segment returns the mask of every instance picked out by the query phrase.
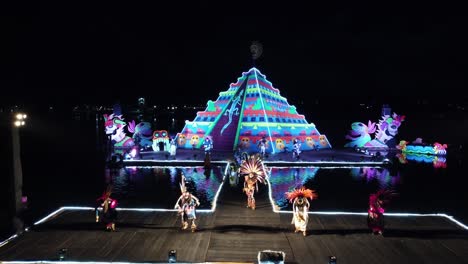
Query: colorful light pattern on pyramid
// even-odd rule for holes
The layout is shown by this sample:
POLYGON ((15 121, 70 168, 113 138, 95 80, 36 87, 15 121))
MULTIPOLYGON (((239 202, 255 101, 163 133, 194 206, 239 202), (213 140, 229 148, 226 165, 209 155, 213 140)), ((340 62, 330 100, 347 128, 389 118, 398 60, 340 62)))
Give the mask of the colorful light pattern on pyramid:
POLYGON ((248 72, 244 72, 237 82, 230 85, 228 90, 220 93, 216 101, 208 101, 206 110, 198 112, 195 120, 186 122, 182 132, 178 134, 178 146, 182 148, 201 148, 204 137, 210 137, 213 141, 213 147, 215 151, 232 151, 239 148, 243 151, 252 152, 259 152, 258 142, 264 137, 267 141, 267 153, 275 153, 293 149, 292 145, 293 139, 298 139, 301 143, 301 150, 315 150, 323 148, 332 148, 325 135, 320 134, 313 123, 308 123, 303 115, 298 114, 295 106, 289 105, 287 101, 257 68, 251 68, 248 72))

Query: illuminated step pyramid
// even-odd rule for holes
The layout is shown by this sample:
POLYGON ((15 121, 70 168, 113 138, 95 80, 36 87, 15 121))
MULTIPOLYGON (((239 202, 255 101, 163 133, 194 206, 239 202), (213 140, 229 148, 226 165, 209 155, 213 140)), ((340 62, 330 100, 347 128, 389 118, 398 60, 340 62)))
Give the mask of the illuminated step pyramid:
POLYGON ((325 135, 320 134, 313 123, 308 123, 303 115, 297 113, 295 106, 289 105, 286 99, 280 95, 279 90, 275 88, 257 68, 251 68, 248 72, 244 72, 236 83, 231 84, 228 90, 220 93, 216 101, 208 101, 205 111, 197 112, 196 118, 192 121, 187 121, 182 131, 177 137, 178 147, 183 148, 201 148, 204 138, 208 136, 213 140, 215 151, 232 151, 240 147, 242 151, 253 152, 259 151, 258 143, 264 136, 267 141, 267 152, 275 153, 287 150, 291 151, 293 138, 301 141, 301 150, 311 150, 323 148, 332 148, 325 135))

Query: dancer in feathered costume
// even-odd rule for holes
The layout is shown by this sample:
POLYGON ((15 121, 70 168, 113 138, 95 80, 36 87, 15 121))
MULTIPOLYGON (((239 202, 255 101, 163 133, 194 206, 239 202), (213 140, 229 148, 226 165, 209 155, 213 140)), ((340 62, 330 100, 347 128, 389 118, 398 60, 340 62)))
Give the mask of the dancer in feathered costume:
POLYGON ((117 205, 117 200, 110 197, 112 192, 112 187, 113 186, 109 185, 106 190, 101 197, 98 198, 97 201, 102 208, 103 217, 100 219, 98 210, 96 207, 96 222, 99 222, 101 219, 106 225, 106 230, 109 231, 114 231, 116 230, 115 226, 115 222, 117 218, 117 213, 116 209, 117 205))
POLYGON ((257 191, 258 193, 258 182, 266 184, 267 175, 263 163, 261 159, 258 155, 252 155, 247 159, 242 161, 240 168, 240 174, 244 176, 244 186, 243 190, 247 196, 247 207, 255 210, 255 203, 254 192, 257 191))
POLYGON ((385 210, 384 208, 389 203, 391 199, 397 195, 393 190, 386 190, 382 189, 375 193, 370 195, 369 200, 368 219, 367 217, 368 226, 371 230, 374 235, 382 235, 384 230, 384 214, 385 210))
POLYGON ((306 189, 305 187, 301 187, 300 189, 296 189, 290 192, 286 192, 286 196, 289 202, 293 204, 293 216, 291 224, 294 224, 295 228, 295 233, 302 232, 303 236, 306 236, 306 232, 308 221, 308 213, 310 205, 308 199, 312 200, 317 199, 318 195, 315 191, 310 189, 306 189))
POLYGON ((182 228, 183 230, 187 229, 189 225, 189 222, 191 222, 191 232, 195 232, 197 226, 195 221, 196 219, 196 207, 200 205, 199 199, 187 191, 185 184, 185 177, 182 173, 182 177, 180 187, 182 194, 176 202, 175 209, 178 209, 180 216, 181 214, 182 228))

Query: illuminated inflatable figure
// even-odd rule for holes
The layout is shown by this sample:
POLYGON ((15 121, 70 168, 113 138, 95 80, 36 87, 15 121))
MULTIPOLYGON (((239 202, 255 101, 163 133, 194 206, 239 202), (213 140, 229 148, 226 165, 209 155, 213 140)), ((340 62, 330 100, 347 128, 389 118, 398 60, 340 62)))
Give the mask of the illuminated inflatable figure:
POLYGON ((409 161, 415 161, 421 163, 432 163, 435 168, 445 168, 447 167, 445 155, 447 154, 447 144, 441 144, 437 142, 431 145, 429 144, 423 143, 422 139, 418 138, 411 143, 402 139, 396 147, 396 148, 402 152, 396 154, 401 164, 405 164, 409 161))
POLYGON ((104 118, 106 135, 110 135, 110 137, 113 143, 115 148, 119 149, 126 148, 132 148, 135 144, 133 138, 126 136, 126 133, 124 131, 124 127, 126 126, 126 122, 123 120, 122 115, 118 115, 110 114, 112 115, 103 114, 104 118))
POLYGON ((153 141, 152 145, 153 151, 157 151, 155 152, 162 151, 170 151, 170 139, 167 131, 165 130, 157 130, 153 132, 153 141))
POLYGON ((400 163, 405 164, 407 164, 409 160, 410 161, 414 161, 420 163, 432 163, 434 168, 445 168, 447 167, 446 160, 445 156, 441 155, 434 155, 430 154, 430 155, 418 153, 410 152, 401 152, 396 155, 398 158, 400 163))
POLYGON ((402 140, 397 147, 397 149, 401 150, 402 152, 412 154, 412 153, 417 154, 432 155, 436 155, 445 156, 447 152, 446 150, 447 148, 447 144, 441 144, 437 142, 436 142, 432 145, 426 145, 421 142, 420 144, 408 144, 408 142, 404 140, 402 140))
POLYGON ((398 133, 398 130, 402 123, 405 119, 405 115, 398 115, 394 112, 392 116, 388 115, 383 115, 379 122, 377 126, 377 131, 375 134, 375 138, 369 142, 364 145, 364 147, 377 149, 381 148, 396 147, 395 137, 398 133))
POLYGON ((363 148, 367 149, 380 150, 386 150, 389 148, 394 148, 396 145, 396 141, 395 137, 398 133, 398 130, 402 123, 405 119, 405 115, 398 115, 394 112, 392 116, 388 115, 382 115, 381 119, 380 119, 376 130, 375 123, 368 121, 368 126, 360 122, 356 122, 352 123, 351 128, 352 128, 346 136, 346 140, 347 139, 351 141, 347 143, 346 142, 345 147, 363 148), (371 138, 371 134, 375 132, 374 139, 371 138))
POLYGON ((369 120, 367 126, 363 123, 359 122, 355 122, 351 124, 351 129, 345 138, 351 141, 346 144, 343 146, 347 147, 362 147, 368 142, 372 140, 371 135, 369 134, 373 134, 376 130, 375 123, 369 120))
POLYGON ((128 130, 133 133, 133 138, 135 143, 140 146, 140 147, 145 149, 151 147, 153 143, 153 135, 151 127, 151 124, 148 122, 142 122, 135 126, 135 122, 133 121, 129 123, 128 130))

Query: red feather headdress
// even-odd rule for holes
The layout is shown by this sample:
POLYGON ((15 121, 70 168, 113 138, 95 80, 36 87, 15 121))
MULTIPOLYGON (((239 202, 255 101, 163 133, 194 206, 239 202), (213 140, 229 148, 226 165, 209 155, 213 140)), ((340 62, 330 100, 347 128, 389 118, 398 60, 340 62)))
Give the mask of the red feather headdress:
POLYGON ((286 192, 285 194, 287 198, 291 203, 298 197, 303 197, 307 198, 311 200, 319 198, 318 197, 318 195, 315 190, 307 189, 304 187, 299 188, 301 189, 296 189, 290 192, 286 192))
POLYGON ((369 200, 370 203, 374 203, 378 201, 376 200, 381 200, 384 206, 390 203, 390 199, 391 200, 397 196, 398 196, 398 192, 397 194, 394 190, 387 189, 389 190, 383 189, 381 189, 375 193, 370 195, 369 200))

